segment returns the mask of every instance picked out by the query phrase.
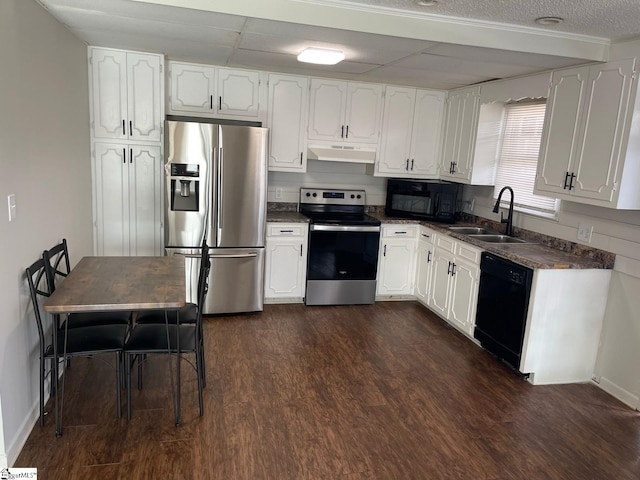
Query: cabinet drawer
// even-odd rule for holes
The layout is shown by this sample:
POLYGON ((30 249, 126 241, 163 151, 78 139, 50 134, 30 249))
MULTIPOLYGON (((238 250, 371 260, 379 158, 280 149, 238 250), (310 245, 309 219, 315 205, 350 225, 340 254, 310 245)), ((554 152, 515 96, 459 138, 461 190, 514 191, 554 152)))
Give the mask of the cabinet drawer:
POLYGON ((267 237, 303 237, 307 235, 308 225, 305 223, 287 224, 289 223, 274 223, 267 223, 267 237))
POLYGON ((452 238, 445 235, 436 235, 435 245, 443 250, 451 253, 455 253, 457 243, 455 239, 452 238))
POLYGON ((463 242, 456 242, 457 244, 455 253, 458 258, 467 260, 475 264, 479 264, 482 250, 470 245, 463 242))
POLYGON ((417 238, 418 229, 418 225, 397 224, 399 225, 386 225, 382 226, 382 236, 388 238, 417 238))
POLYGON ((421 227, 419 233, 419 237, 418 237, 421 242, 424 242, 435 245, 436 235, 434 231, 426 228, 425 227, 421 227))

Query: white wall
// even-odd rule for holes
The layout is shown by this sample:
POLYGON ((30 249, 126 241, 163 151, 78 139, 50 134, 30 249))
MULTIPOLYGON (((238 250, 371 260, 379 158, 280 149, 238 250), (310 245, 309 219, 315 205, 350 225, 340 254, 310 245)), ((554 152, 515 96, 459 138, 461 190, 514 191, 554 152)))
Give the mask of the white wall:
POLYGON ((301 186, 308 187, 323 187, 364 189, 366 193, 366 201, 368 205, 384 205, 386 193, 386 178, 376 177, 366 172, 374 167, 361 164, 308 160, 307 173, 268 172, 268 202, 288 202, 297 203, 299 199, 299 191, 301 186), (282 189, 282 198, 276 198, 276 189, 282 189))
POLYGON ((0 205, 0 368, 1 424, 3 428, 4 449, 9 465, 13 462, 34 423, 38 408, 37 336, 24 271, 43 251, 66 237, 70 245, 72 264, 92 252, 92 222, 87 59, 86 47, 33 0, 1 0, 0 6, 0 205), (6 204, 8 194, 16 194, 17 218, 9 223, 6 204))

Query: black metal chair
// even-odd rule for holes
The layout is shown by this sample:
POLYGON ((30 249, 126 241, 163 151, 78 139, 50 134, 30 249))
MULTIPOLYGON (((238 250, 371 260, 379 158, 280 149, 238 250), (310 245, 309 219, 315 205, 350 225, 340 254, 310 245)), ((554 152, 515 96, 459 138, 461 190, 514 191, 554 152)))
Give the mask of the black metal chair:
MULTIPOLYGON (((73 313, 66 316, 65 323, 67 328, 74 328, 99 325, 124 324, 130 325, 132 316, 131 312, 87 312, 85 313, 73 313)), ((50 266, 49 290, 51 293, 55 290, 57 282, 62 278, 67 277, 71 270, 67 242, 65 238, 61 242, 50 249, 43 252, 43 258, 50 266)))
MULTIPOLYGON (((204 305, 197 300, 200 303, 187 303, 187 305, 178 311, 148 310, 137 312, 136 319, 136 325, 155 324, 160 324, 164 325, 167 322, 175 325, 178 321, 182 324, 198 324, 198 315, 201 316, 200 305, 204 305)), ((205 292, 201 292, 201 289, 208 288, 207 278, 210 270, 210 260, 207 256, 207 261, 203 261, 201 256, 197 285, 197 299, 204 298, 205 292)), ((204 356, 204 338, 202 326, 202 321, 199 321, 199 330, 200 350, 201 356, 200 361, 203 385, 206 388, 206 366, 204 356)), ((201 248, 208 251, 209 247, 204 240, 202 244, 201 248)), ((139 368, 138 383, 140 389, 142 376, 139 368)))
MULTIPOLYGON (((201 271, 199 275, 197 305, 184 307, 185 313, 195 310, 195 321, 183 321, 181 317, 182 311, 174 312, 162 312, 161 323, 158 314, 147 316, 148 322, 141 323, 137 321, 125 346, 125 361, 127 400, 127 418, 131 419, 131 372, 134 360, 138 359, 138 385, 141 389, 142 363, 147 359, 147 355, 156 354, 175 354, 177 358, 177 402, 174 406, 176 410, 176 424, 180 424, 180 364, 182 353, 193 353, 195 358, 195 366, 198 389, 199 413, 203 416, 204 360, 204 343, 202 337, 202 310, 200 306, 204 304, 208 288, 208 280, 211 264, 209 253, 209 247, 203 242, 201 257, 201 271)), ((170 372, 172 381, 173 386, 173 372, 170 372)))
MULTIPOLYGON (((60 395, 59 399, 64 400, 64 376, 61 388, 57 389, 58 369, 58 362, 81 356, 86 357, 106 353, 114 353, 116 360, 116 403, 118 416, 122 416, 121 405, 121 378, 122 354, 129 328, 128 324, 108 325, 98 325, 74 328, 61 328, 56 336, 56 349, 53 343, 54 336, 51 323, 45 324, 40 310, 39 297, 48 297, 52 294, 51 287, 51 278, 54 274, 50 269, 49 263, 41 258, 25 269, 39 337, 40 412, 40 425, 44 426, 44 390, 47 373, 46 362, 50 361, 51 389, 52 394, 60 395)), ((61 436, 63 401, 60 401, 60 414, 56 413, 56 435, 61 436)))

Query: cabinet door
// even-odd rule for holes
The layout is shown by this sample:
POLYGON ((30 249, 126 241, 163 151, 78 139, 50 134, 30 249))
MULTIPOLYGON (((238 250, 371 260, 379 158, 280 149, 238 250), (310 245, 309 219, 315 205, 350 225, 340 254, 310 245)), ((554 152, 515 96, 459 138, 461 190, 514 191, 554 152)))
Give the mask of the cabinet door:
POLYGON ((222 68, 217 70, 218 113, 228 115, 232 115, 256 117, 259 115, 259 72, 225 69, 222 68))
POLYGON ((345 122, 345 131, 344 140, 348 142, 360 143, 377 144, 379 139, 382 110, 382 86, 373 84, 349 83, 348 87, 347 98, 345 122))
POLYGON ((302 172, 306 171, 305 133, 307 117, 308 93, 308 79, 304 77, 277 75, 269 75, 269 114, 268 118, 269 136, 269 170, 276 171, 287 171, 302 172))
POLYGON ((479 89, 474 88, 463 92, 462 97, 458 127, 459 133, 457 139, 457 153, 454 168, 453 178, 470 181, 472 172, 478 123, 479 109, 479 89))
POLYGON ((163 251, 162 220, 162 198, 163 160, 160 147, 156 145, 150 146, 145 146, 134 145, 129 148, 128 168, 129 180, 129 250, 128 254, 134 256, 149 256, 162 255, 163 251))
POLYGON ((432 283, 431 280, 433 256, 434 247, 430 242, 420 241, 418 246, 418 250, 416 266, 417 270, 416 277, 415 294, 419 301, 426 305, 428 302, 428 297, 431 290, 432 283))
POLYGON ((451 295, 449 309, 448 320, 457 327, 469 335, 473 335, 477 302, 479 277, 479 266, 464 262, 457 261, 452 268, 451 279, 451 295))
POLYGON ((164 94, 161 90, 161 60, 159 56, 142 54, 127 53, 127 91, 128 105, 127 112, 128 125, 126 125, 130 139, 134 140, 155 141, 160 141, 162 125, 161 99, 164 94))
POLYGON ((129 154, 126 144, 98 143, 94 143, 95 205, 96 212, 95 225, 95 249, 97 255, 127 256, 129 251, 129 181, 127 160, 129 154))
POLYGON ((565 188, 567 174, 571 172, 571 163, 576 153, 585 93, 587 86, 588 67, 582 67, 553 72, 546 109, 544 127, 541 144, 535 187, 536 191, 551 193, 569 193, 565 188))
POLYGON ((92 49, 91 60, 92 86, 92 124, 94 136, 98 138, 121 139, 126 139, 128 131, 127 120, 127 60, 125 52, 109 50, 92 49))
POLYGON ((205 113, 209 114, 213 113, 216 106, 214 100, 215 70, 211 67, 191 64, 171 63, 170 70, 170 111, 177 112, 205 113))
POLYGON ((408 295, 413 293, 413 276, 415 260, 415 240, 384 240, 381 250, 377 286, 377 294, 382 295, 408 295))
POLYGON ((431 281, 432 286, 430 294, 428 298, 428 306, 443 317, 447 318, 450 300, 450 296, 451 266, 454 262, 454 256, 451 254, 436 247, 433 258, 431 281))
POLYGON ((288 239, 282 238, 273 239, 267 238, 266 247, 265 280, 265 298, 298 298, 304 296, 304 243, 303 239, 295 238, 288 239))
POLYGON ((635 62, 634 58, 590 67, 588 81, 588 92, 585 102, 585 121, 580 141, 580 148, 573 163, 572 171, 576 176, 571 192, 573 196, 608 201, 612 201, 616 181, 619 174, 618 167, 625 154, 622 141, 630 108, 629 101, 633 80, 635 62))
POLYGON ((445 129, 441 170, 441 177, 453 180, 467 182, 471 179, 479 112, 479 87, 468 88, 451 93, 447 101, 447 114, 445 124, 445 129))
POLYGON ((345 133, 345 128, 344 119, 346 106, 347 88, 347 83, 343 82, 327 80, 312 79, 310 90, 310 104, 308 134, 308 139, 312 140, 339 141, 343 140, 345 133))
POLYGON ((411 139, 413 123, 416 90, 411 88, 387 86, 385 96, 382 135, 380 154, 376 163, 376 174, 390 174, 387 176, 411 176, 409 172, 410 162, 411 139))
POLYGON ((445 94, 441 92, 435 92, 423 90, 416 90, 415 104, 411 142, 410 162, 411 176, 418 178, 432 178, 437 176, 440 157, 440 149, 445 101, 445 94))

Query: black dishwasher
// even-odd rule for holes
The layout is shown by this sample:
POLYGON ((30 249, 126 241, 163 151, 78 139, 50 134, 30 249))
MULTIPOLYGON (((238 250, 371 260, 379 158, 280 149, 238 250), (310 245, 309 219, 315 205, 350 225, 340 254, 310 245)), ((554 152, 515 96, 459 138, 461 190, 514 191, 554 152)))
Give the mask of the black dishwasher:
POLYGON ((474 335, 484 348, 518 370, 522 351, 533 271, 528 268, 487 252, 483 252, 481 258, 481 271, 475 330, 474 335))

